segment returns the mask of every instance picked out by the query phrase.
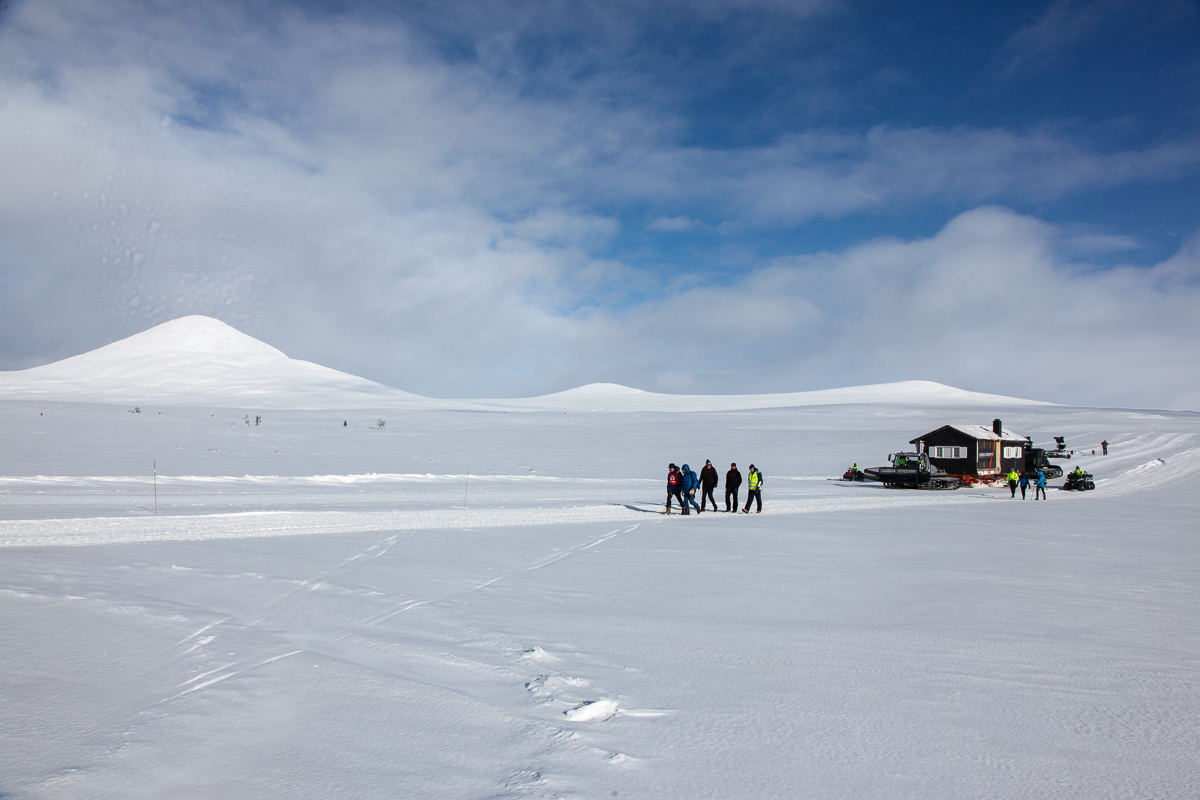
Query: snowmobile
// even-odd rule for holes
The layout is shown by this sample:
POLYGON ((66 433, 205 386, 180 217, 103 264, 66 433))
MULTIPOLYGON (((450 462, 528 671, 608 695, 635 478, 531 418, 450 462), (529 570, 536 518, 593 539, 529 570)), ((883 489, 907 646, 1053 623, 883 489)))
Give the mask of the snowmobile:
POLYGON ((1096 489, 1093 476, 1090 472, 1079 472, 1073 471, 1068 473, 1066 481, 1061 488, 1065 490, 1074 490, 1083 491, 1096 489))
POLYGON ((888 455, 891 466, 871 468, 862 471, 870 478, 883 483, 890 488, 903 488, 927 490, 950 490, 959 488, 962 484, 961 480, 930 464, 926 454, 913 452, 901 452, 888 455))
POLYGON ((862 470, 857 468, 855 465, 846 470, 842 477, 842 481, 865 481, 867 478, 862 470))

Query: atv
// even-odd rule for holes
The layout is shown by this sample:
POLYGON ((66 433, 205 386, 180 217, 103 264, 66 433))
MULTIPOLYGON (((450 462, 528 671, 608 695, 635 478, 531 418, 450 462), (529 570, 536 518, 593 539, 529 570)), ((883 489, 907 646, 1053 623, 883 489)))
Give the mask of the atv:
POLYGON ((1083 491, 1096 489, 1093 476, 1090 472, 1079 472, 1073 471, 1067 474, 1067 479, 1061 488, 1065 490, 1072 490, 1083 491))

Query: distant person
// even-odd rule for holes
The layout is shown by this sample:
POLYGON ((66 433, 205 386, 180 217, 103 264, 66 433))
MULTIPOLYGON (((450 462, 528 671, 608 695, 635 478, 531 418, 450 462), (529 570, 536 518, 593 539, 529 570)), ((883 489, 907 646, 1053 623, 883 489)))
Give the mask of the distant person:
POLYGON ((702 492, 701 511, 706 508, 708 502, 711 501, 713 511, 717 511, 717 505, 712 493, 720 480, 717 472, 710 460, 706 460, 706 462, 700 473, 701 494, 702 492))
POLYGON ((1105 440, 1101 442, 1102 455, 1108 455, 1108 442, 1105 440))
MULTIPOLYGON (((693 498, 699 485, 699 481, 694 471, 685 463, 682 468, 683 482, 683 497, 684 501, 696 509, 697 513, 700 513, 700 508, 693 498)), ((684 505, 685 512, 689 506, 684 505)))
POLYGON ((748 491, 747 502, 743 512, 748 514, 752 502, 757 502, 757 508, 756 513, 761 513, 762 507, 761 491, 763 479, 761 474, 752 463, 748 470, 748 491))
POLYGON ((1036 474, 1035 499, 1046 499, 1046 476, 1044 471, 1040 470, 1036 474))
POLYGON ((1022 495, 1022 500, 1026 499, 1026 491, 1030 484, 1030 481, 1028 475, 1023 473, 1020 477, 1019 484, 1020 491, 1022 495))
POLYGON ((725 486, 725 498, 726 512, 736 512, 739 504, 738 495, 743 478, 735 463, 731 463, 731 469, 726 473, 725 486))
POLYGON ((1016 491, 1020 477, 1014 468, 1007 476, 1007 483, 1010 489, 1011 497, 1015 498, 1016 491))
POLYGON ((673 462, 669 466, 669 472, 667 480, 667 484, 668 496, 666 505, 666 509, 663 513, 669 515, 671 512, 672 497, 677 500, 683 515, 689 515, 689 509, 685 503, 682 495, 683 489, 683 477, 678 468, 673 462))

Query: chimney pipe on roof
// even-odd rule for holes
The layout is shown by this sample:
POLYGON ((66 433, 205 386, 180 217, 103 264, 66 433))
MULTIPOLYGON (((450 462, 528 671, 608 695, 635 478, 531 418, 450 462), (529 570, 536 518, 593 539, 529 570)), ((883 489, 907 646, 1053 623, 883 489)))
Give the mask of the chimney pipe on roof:
POLYGON ((993 419, 993 432, 998 436, 1002 436, 1002 429, 1003 431, 1002 422, 1000 419, 993 419))

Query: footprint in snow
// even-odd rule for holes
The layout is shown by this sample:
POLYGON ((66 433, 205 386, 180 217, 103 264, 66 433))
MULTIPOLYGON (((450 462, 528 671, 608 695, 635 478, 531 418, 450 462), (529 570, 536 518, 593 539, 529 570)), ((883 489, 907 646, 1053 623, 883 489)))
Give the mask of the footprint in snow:
POLYGON ((586 702, 574 708, 563 712, 567 719, 574 722, 598 722, 606 720, 617 714, 619 710, 618 701, 611 699, 603 699, 599 700, 586 702))

